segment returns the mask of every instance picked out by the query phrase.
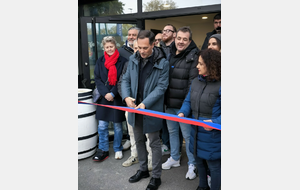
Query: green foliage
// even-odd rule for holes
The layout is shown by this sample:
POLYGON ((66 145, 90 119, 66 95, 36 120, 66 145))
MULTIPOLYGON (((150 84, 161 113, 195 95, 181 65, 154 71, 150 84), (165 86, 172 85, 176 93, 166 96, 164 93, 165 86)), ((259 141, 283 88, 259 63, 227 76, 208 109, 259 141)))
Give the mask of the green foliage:
POLYGON ((143 5, 145 8, 144 12, 157 11, 164 10, 175 9, 177 8, 176 4, 173 0, 169 0, 163 1, 165 0, 153 0, 143 5), (166 4, 170 5, 169 7, 165 7, 162 5, 166 4))
POLYGON ((100 2, 88 5, 89 7, 90 16, 102 16, 117 15, 124 14, 123 7, 126 4, 124 4, 118 0, 114 0, 116 1, 100 2))

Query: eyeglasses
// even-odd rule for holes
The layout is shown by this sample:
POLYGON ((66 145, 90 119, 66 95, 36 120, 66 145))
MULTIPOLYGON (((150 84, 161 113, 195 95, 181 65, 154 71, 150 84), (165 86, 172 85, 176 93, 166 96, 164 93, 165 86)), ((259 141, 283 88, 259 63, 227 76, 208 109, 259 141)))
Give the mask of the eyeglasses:
POLYGON ((155 39, 155 41, 161 41, 163 39, 155 39))
POLYGON ((165 30, 160 31, 163 33, 165 32, 168 33, 170 32, 174 32, 174 31, 167 29, 165 30))

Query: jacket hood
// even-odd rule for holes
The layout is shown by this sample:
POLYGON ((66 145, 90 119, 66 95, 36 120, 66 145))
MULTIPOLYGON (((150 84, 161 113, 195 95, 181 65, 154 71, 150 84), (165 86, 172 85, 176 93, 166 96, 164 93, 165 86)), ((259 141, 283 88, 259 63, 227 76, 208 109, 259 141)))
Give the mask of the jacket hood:
MULTIPOLYGON (((162 58, 166 58, 166 54, 165 53, 161 47, 158 47, 154 46, 152 55, 150 56, 150 60, 153 60, 153 63, 155 63, 159 64, 159 62, 162 58)), ((134 54, 134 58, 138 60, 140 60, 143 58, 140 55, 139 51, 138 51, 134 54)))

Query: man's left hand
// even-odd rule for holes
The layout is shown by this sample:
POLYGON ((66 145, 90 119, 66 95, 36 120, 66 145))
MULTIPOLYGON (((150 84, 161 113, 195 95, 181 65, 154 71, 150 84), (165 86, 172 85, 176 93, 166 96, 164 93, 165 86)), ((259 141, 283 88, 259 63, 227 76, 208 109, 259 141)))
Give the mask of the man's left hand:
POLYGON ((142 103, 141 103, 134 109, 140 109, 138 108, 142 109, 145 109, 145 105, 142 103))

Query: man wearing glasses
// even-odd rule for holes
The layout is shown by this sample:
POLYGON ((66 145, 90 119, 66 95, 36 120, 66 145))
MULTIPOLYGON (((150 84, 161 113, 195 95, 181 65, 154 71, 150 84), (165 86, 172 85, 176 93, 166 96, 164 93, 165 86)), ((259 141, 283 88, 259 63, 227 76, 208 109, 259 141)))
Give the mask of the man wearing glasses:
POLYGON ((175 40, 176 34, 176 30, 175 26, 172 25, 172 24, 169 24, 165 25, 165 26, 162 31, 162 42, 161 40, 160 45, 163 49, 167 56, 167 58, 170 52, 171 47, 171 43, 175 40))
MULTIPOLYGON (((166 25, 165 25, 161 33, 162 33, 162 41, 160 42, 160 46, 164 51, 168 61, 171 47, 171 45, 174 41, 176 36, 176 28, 172 24, 168 24, 166 25)), ((170 154, 170 147, 169 134, 166 122, 166 120, 163 120, 162 135, 161 133, 162 143, 162 155, 165 155, 170 154)), ((165 107, 164 110, 165 112, 165 107)))
POLYGON ((213 34, 221 34, 221 13, 217 13, 219 14, 215 15, 213 20, 214 30, 212 32, 208 32, 206 35, 206 37, 203 44, 201 48, 201 50, 203 50, 208 48, 208 41, 213 34))

